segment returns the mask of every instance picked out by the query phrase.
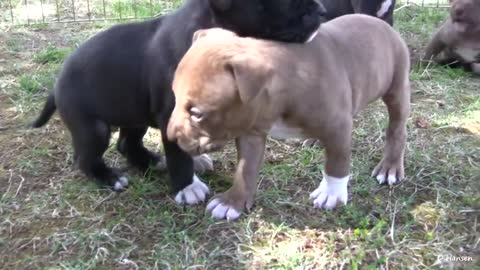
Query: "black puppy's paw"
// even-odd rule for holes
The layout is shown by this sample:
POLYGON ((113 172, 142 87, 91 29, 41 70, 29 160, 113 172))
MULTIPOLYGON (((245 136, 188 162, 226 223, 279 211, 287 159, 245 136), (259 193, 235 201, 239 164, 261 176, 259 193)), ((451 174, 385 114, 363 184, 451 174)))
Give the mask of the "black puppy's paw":
POLYGON ((204 201, 209 193, 210 192, 208 186, 204 183, 194 174, 192 183, 183 189, 178 192, 175 197, 176 202, 181 205, 186 205, 184 204, 191 205, 198 204, 204 201))
POLYGON ((113 190, 117 192, 120 192, 125 190, 128 186, 129 182, 128 183, 128 178, 125 176, 121 176, 116 180, 115 181, 113 185, 113 190))
POLYGON ((162 171, 166 171, 167 169, 167 164, 165 158, 158 156, 158 160, 157 161, 153 161, 154 163, 153 167, 154 167, 155 170, 162 171))
POLYGON ((302 147, 305 148, 311 148, 315 147, 322 148, 323 146, 323 145, 321 141, 317 139, 309 138, 310 139, 305 139, 302 143, 302 147))
POLYGON ((102 173, 97 175, 95 178, 99 184, 116 192, 121 192, 128 188, 129 184, 129 180, 126 176, 121 174, 117 169, 110 169, 112 170, 107 170, 102 173))
POLYGON ((155 153, 150 151, 140 144, 128 144, 125 138, 119 140, 117 145, 117 149, 123 156, 127 158, 128 162, 135 167, 142 171, 146 171, 152 165, 155 170, 163 171, 167 168, 165 159, 161 156, 155 153))
POLYGON ((213 161, 207 154, 203 154, 198 156, 193 157, 194 167, 194 171, 201 174, 206 172, 207 171, 213 171, 214 169, 213 165, 213 161))

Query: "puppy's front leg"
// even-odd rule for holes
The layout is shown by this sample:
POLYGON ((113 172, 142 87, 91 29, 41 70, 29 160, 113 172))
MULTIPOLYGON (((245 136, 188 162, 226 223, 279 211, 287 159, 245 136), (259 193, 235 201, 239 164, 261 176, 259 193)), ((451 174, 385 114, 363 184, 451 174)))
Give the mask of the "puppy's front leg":
POLYGON ((249 135, 236 138, 237 158, 237 166, 232 187, 224 193, 217 196, 207 205, 207 211, 211 211, 213 218, 222 219, 233 220, 237 219, 245 208, 249 209, 252 207, 257 186, 257 180, 263 159, 266 140, 266 136, 262 135, 249 135))
POLYGON ((318 188, 310 194, 310 199, 313 201, 314 207, 330 209, 334 208, 339 203, 346 204, 348 200, 348 183, 350 178, 349 171, 351 155, 351 141, 352 123, 351 119, 346 119, 343 121, 338 121, 336 125, 325 129, 328 133, 321 139, 324 143, 326 152, 326 165, 323 174, 323 178, 318 188))
POLYGON ((433 59, 443 51, 447 46, 443 40, 444 40, 443 35, 444 37, 444 29, 445 25, 444 25, 435 33, 433 37, 427 45, 421 58, 422 63, 423 62, 428 61, 433 61, 433 59))
POLYGON ((191 205, 203 202, 206 198, 209 191, 208 187, 200 180, 194 172, 194 160, 189 154, 185 152, 175 143, 168 141, 165 131, 162 134, 163 147, 164 146, 171 186, 176 194, 175 197, 175 201, 180 204, 186 204, 191 205))

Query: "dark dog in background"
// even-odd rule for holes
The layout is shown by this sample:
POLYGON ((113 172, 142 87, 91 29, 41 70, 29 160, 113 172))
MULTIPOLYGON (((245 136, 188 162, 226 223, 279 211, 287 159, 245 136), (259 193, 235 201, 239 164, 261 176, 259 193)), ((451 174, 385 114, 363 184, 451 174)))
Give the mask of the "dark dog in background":
POLYGON ((356 13, 360 13, 369 15, 380 18, 385 21, 391 25, 393 25, 393 13, 395 5, 395 0, 318 0, 322 3, 326 10, 326 14, 324 16, 326 20, 331 20, 337 17, 344 15, 356 13))
MULTIPOLYGON (((143 137, 149 127, 159 128, 162 134, 162 138, 170 180, 178 203, 194 204, 204 200, 208 192, 208 188, 194 173, 194 160, 175 143, 169 142, 166 138, 166 128, 172 111, 175 105, 175 99, 171 87, 174 72, 179 61, 191 44, 193 33, 199 29, 220 26, 231 30, 242 36, 249 36, 289 42, 305 42, 318 28, 321 22, 322 8, 315 0, 189 0, 184 6, 172 14, 144 22, 117 25, 92 37, 76 50, 65 62, 54 89, 48 98, 41 114, 31 126, 39 127, 45 124, 57 109, 72 136, 75 161, 86 175, 97 180, 103 185, 118 191, 128 187, 128 179, 116 169, 107 166, 102 157, 108 146, 111 133, 111 126, 120 127, 120 134, 117 144, 117 150, 133 165, 143 170, 152 165, 162 163, 162 157, 146 149, 143 144, 143 137)), ((207 156, 196 161, 212 163, 207 156)))
POLYGON ((445 22, 436 32, 427 46, 422 57, 422 61, 433 61, 442 65, 448 65, 452 67, 463 67, 480 75, 480 0, 450 0, 451 5, 449 18, 445 22))

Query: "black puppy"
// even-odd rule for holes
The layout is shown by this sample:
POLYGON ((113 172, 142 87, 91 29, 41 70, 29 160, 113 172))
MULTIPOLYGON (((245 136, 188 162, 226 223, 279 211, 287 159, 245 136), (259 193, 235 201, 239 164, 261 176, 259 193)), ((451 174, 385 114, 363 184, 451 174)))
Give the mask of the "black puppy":
MULTIPOLYGON (((31 126, 40 127, 48 121, 57 108, 72 137, 75 161, 86 175, 115 190, 121 190, 128 186, 128 179, 120 174, 118 170, 106 166, 102 157, 108 146, 111 126, 120 127, 120 135, 117 144, 117 150, 133 165, 141 169, 147 169, 150 165, 162 164, 161 157, 145 148, 142 141, 148 127, 160 128, 162 134, 162 138, 170 180, 178 203, 194 204, 204 200, 209 188, 194 175, 194 160, 175 144, 166 140, 166 130, 168 121, 175 104, 174 96, 171 87, 174 72, 179 61, 191 44, 193 33, 199 29, 220 26, 236 32, 240 35, 257 37, 289 42, 303 42, 309 38, 321 24, 322 7, 314 0, 189 0, 184 6, 172 14, 145 22, 118 25, 96 35, 87 41, 66 60, 55 86, 54 92, 50 94, 41 114, 31 126)), ((212 162, 208 157, 203 157, 203 162, 212 162)))
POLYGON ((395 5, 395 0, 319 0, 324 6, 326 10, 325 19, 330 20, 343 15, 356 13, 360 13, 369 15, 377 17, 385 21, 391 25, 393 25, 393 13, 395 5))

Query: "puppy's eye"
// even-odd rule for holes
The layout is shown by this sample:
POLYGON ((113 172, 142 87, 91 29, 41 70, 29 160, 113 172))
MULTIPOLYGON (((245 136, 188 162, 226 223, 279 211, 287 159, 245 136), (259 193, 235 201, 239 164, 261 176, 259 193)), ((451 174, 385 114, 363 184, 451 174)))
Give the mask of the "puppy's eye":
POLYGON ((201 110, 196 107, 191 107, 189 110, 191 120, 198 123, 202 121, 204 116, 201 110))

